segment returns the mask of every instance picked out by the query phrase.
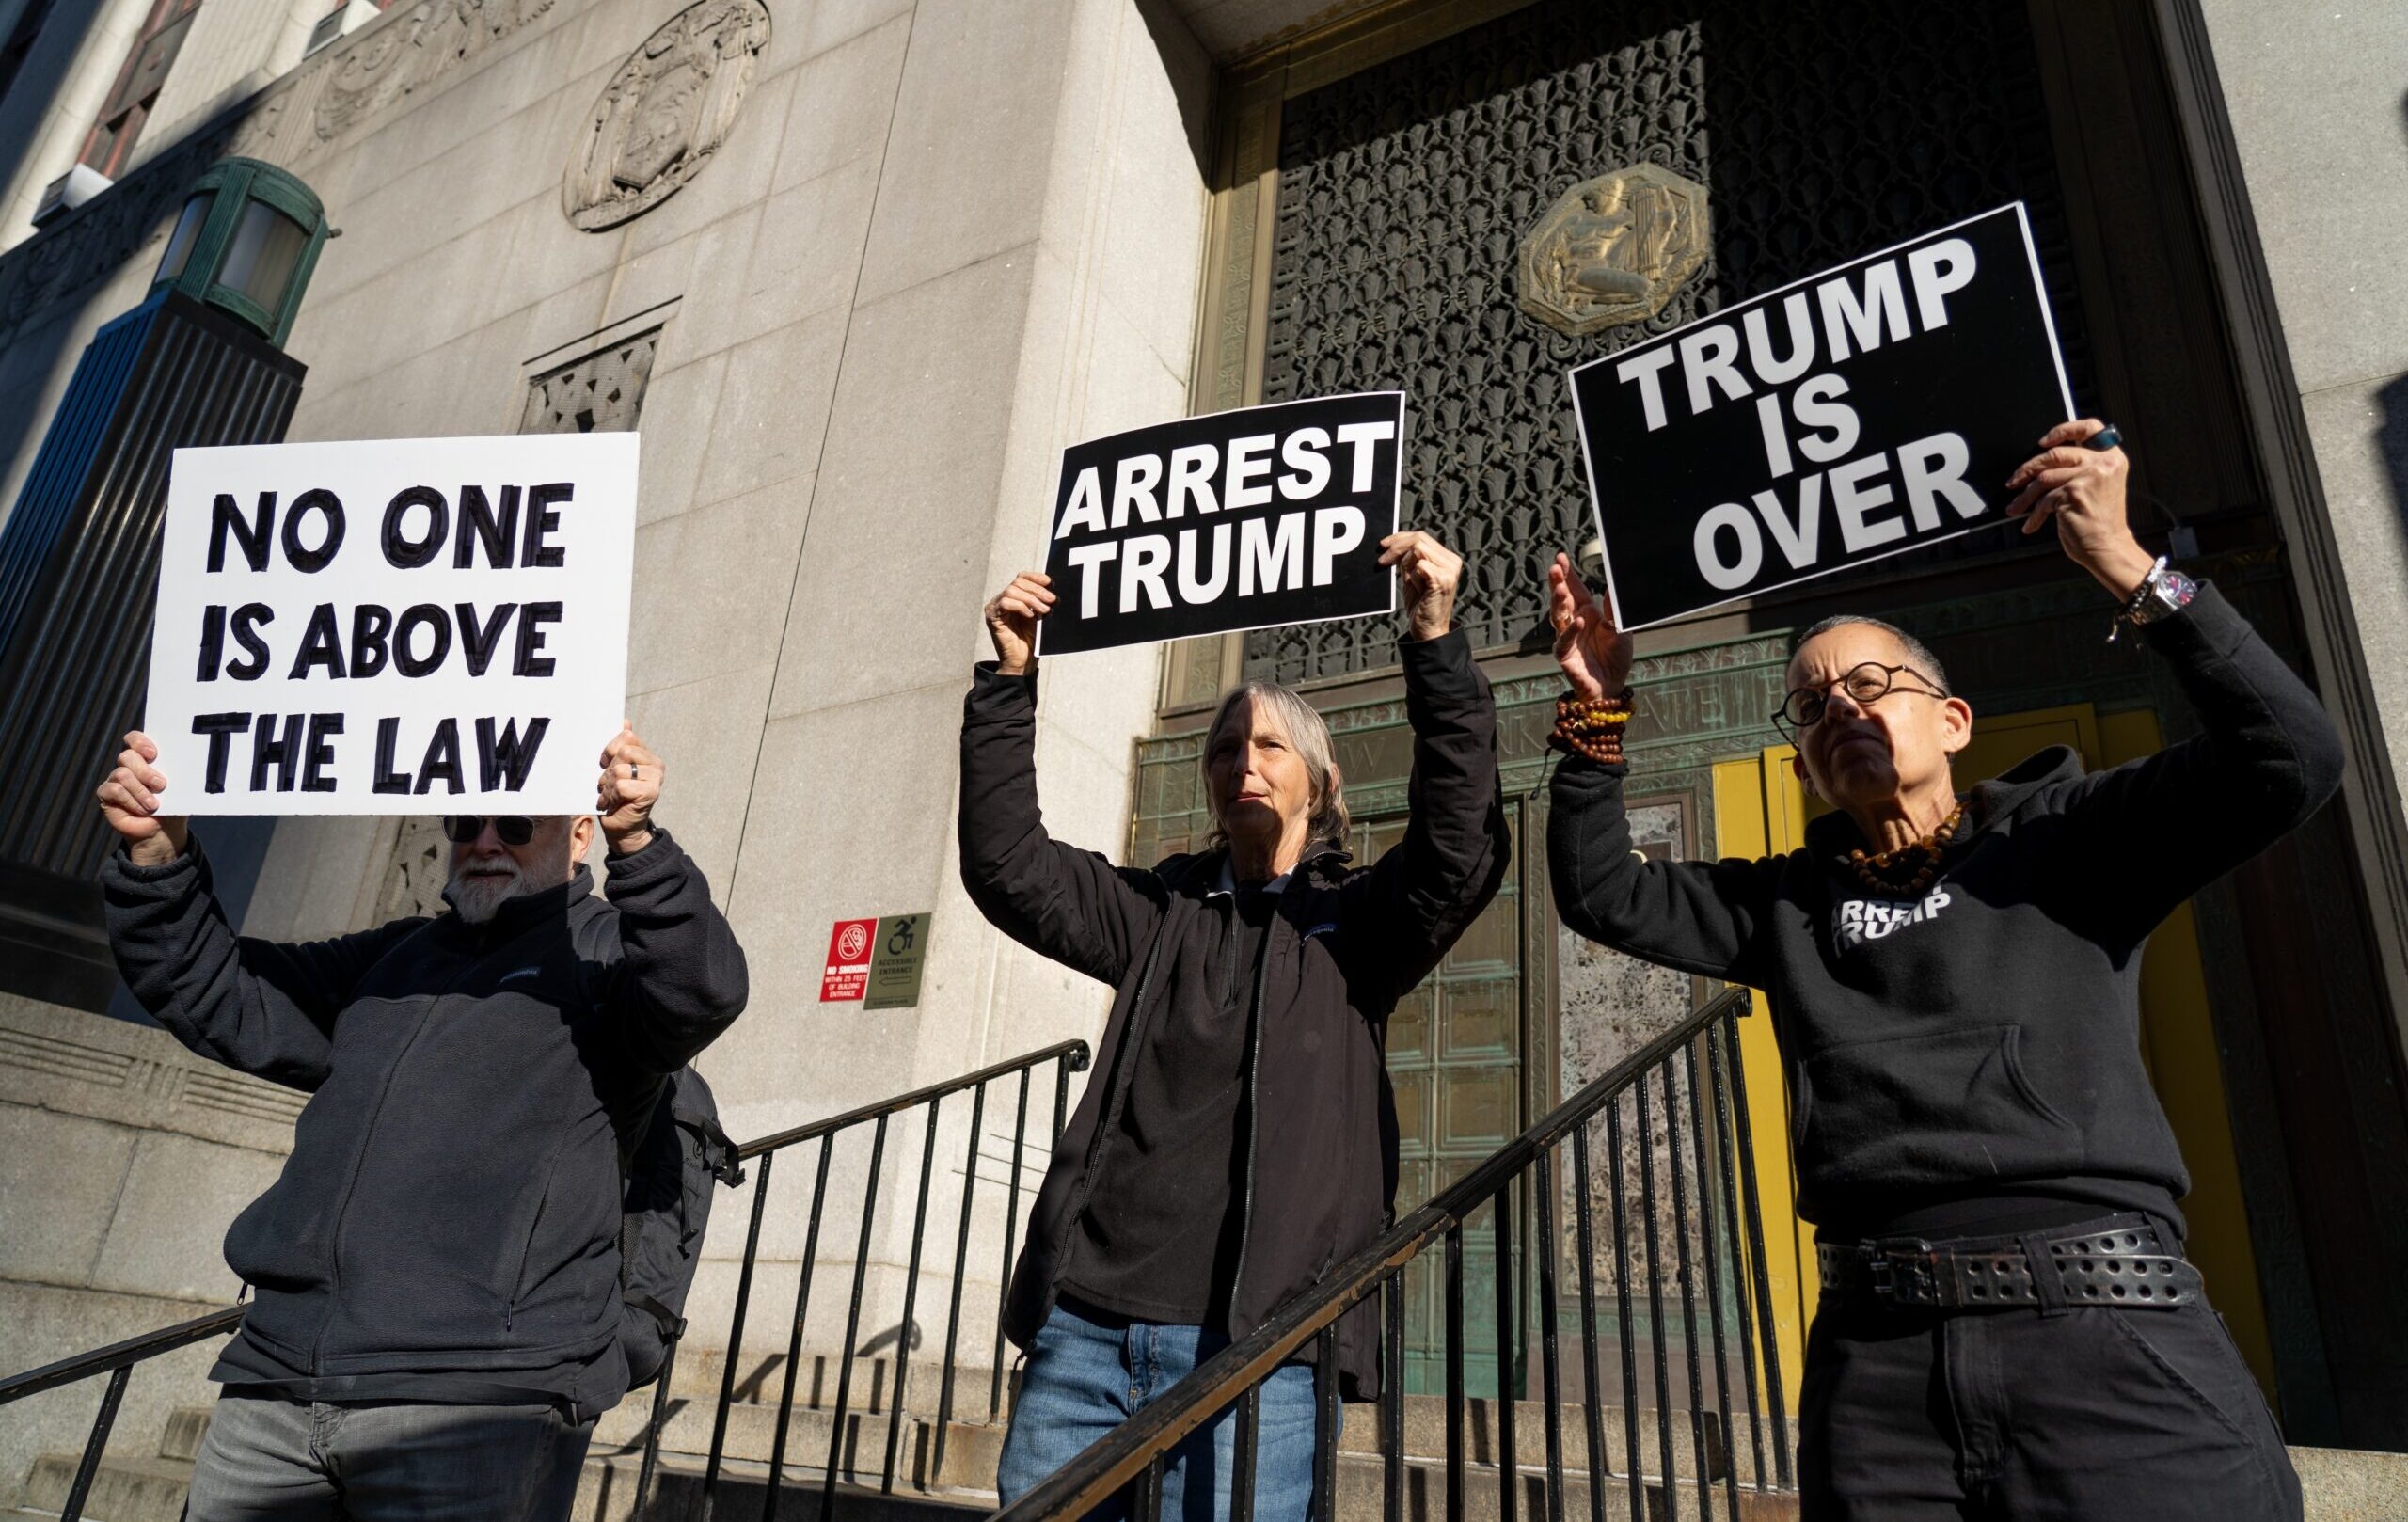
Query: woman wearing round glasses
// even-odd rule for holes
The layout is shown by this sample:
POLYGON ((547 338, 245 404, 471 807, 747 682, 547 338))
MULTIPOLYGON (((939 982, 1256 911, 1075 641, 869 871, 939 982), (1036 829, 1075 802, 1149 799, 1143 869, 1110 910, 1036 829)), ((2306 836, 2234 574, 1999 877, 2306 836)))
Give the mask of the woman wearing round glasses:
POLYGON ((1777 723, 1796 744, 1798 775, 1834 812, 1809 824, 1803 848, 1766 860, 1654 864, 1634 851, 1623 801, 1632 642, 1560 557, 1550 574, 1557 656, 1573 690, 1560 706, 1548 854, 1564 923, 1639 959, 1766 990, 1789 1081, 1799 1213, 1816 1225, 1823 1293, 1807 1349, 1799 1463, 1808 1517, 2298 1517, 2299 1485, 2253 1380, 2182 1257, 2184 1164, 2138 1054, 2138 981, 2144 940, 2183 900, 2304 821, 2338 785, 2339 742, 2314 697, 2216 593, 2151 560, 2125 522, 2126 456, 2086 420, 2054 428, 2007 484, 2026 534, 2052 523, 2063 549, 2118 600, 2113 634, 2131 626, 2172 669, 2196 713, 2200 733, 2150 757, 2094 774, 2062 746, 1960 791, 1951 760, 1970 740, 1975 717, 1927 646, 1868 617, 1827 618, 1798 640, 1777 723))

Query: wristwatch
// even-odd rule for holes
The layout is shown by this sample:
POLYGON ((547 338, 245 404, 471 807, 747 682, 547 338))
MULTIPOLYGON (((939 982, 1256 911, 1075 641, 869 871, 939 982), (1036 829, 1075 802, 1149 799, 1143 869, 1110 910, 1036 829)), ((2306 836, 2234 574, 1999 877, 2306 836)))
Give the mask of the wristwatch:
POLYGON ((2186 607, 2196 595, 2197 585, 2191 578, 2170 567, 2167 557, 2159 556, 2139 587, 2112 619, 2108 642, 2114 643, 2123 625, 2144 626, 2160 620, 2186 607))

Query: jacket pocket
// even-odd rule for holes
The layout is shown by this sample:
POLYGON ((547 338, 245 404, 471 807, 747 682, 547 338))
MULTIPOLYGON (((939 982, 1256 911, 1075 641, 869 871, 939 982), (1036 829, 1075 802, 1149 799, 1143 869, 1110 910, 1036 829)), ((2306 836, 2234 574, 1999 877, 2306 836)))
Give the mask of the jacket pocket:
POLYGON ((1942 1185, 2055 1176, 2078 1170, 2086 1152, 2083 1133, 2033 1086, 2020 1059, 2020 1024, 1956 1029, 1828 1047, 1798 1064, 1798 1136, 1800 1179, 1812 1196, 1861 1187, 1942 1185))
POLYGON ((515 1267, 510 1277, 508 1298, 505 1304, 505 1333, 513 1331, 518 1305, 530 1291, 529 1276, 533 1263, 533 1248, 541 1232, 565 1148, 555 1148, 519 1246, 515 1267))

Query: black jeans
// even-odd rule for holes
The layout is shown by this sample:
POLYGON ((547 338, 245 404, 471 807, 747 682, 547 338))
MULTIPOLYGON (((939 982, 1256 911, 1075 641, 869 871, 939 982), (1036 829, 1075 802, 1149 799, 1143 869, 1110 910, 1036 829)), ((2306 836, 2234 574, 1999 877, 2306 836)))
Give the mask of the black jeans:
POLYGON ((2201 1301, 2172 1310, 2097 1308, 1963 1311, 1905 1310, 1861 1299, 1824 1301, 1809 1335, 1800 1412, 1800 1477, 1805 1522, 2299 1522, 2301 1486, 2256 1383, 2218 1316, 2201 1301))

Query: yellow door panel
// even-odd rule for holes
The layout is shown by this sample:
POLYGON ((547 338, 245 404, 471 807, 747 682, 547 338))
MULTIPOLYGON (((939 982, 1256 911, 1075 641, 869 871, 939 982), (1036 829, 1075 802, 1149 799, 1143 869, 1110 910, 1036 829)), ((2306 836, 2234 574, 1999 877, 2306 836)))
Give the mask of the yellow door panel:
MULTIPOLYGON (((1804 1340, 1819 1294, 1811 1227, 1797 1216, 1794 1164, 1790 1149, 1791 1100, 1764 994, 1757 992, 1751 1017, 1738 1021, 1739 1065, 1750 1106, 1750 1135, 1742 1140, 1752 1155, 1766 1239, 1767 1282, 1761 1290, 1772 1314, 1779 1367, 1790 1409, 1796 1410, 1803 1362, 1804 1340)), ((1787 769, 1752 758, 1716 764, 1713 774, 1717 824, 1716 855, 1757 858, 1777 850, 1767 828, 1768 820, 1793 837, 1802 827, 1802 798, 1787 769)))

